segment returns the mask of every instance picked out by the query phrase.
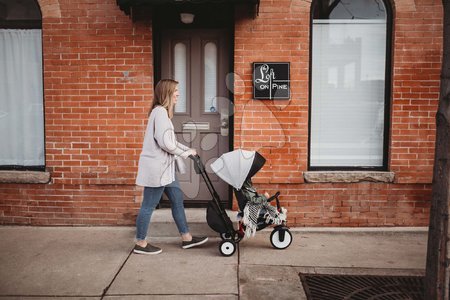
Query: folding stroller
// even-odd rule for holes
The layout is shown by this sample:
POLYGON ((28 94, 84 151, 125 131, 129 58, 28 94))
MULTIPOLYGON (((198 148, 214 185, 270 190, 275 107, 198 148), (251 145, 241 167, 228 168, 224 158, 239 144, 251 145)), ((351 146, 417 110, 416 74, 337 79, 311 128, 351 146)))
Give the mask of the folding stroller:
POLYGON ((240 219, 238 223, 238 229, 235 229, 233 224, 222 205, 219 196, 214 188, 202 162, 199 156, 190 156, 194 161, 194 168, 197 174, 201 174, 213 199, 208 202, 206 218, 209 226, 215 231, 219 233, 222 240, 219 246, 219 250, 223 256, 232 256, 236 250, 238 243, 246 236, 252 236, 255 232, 265 228, 270 225, 274 225, 274 228, 270 236, 270 240, 273 247, 277 249, 286 249, 292 243, 292 235, 287 227, 285 218, 278 218, 285 215, 286 210, 280 206, 279 198, 279 192, 267 199, 263 196, 260 196, 252 186, 251 178, 263 167, 265 160, 258 152, 238 149, 224 154, 211 164, 211 168, 219 177, 232 186, 238 202, 239 209, 238 218, 240 219), (268 204, 276 199, 276 208, 268 204))

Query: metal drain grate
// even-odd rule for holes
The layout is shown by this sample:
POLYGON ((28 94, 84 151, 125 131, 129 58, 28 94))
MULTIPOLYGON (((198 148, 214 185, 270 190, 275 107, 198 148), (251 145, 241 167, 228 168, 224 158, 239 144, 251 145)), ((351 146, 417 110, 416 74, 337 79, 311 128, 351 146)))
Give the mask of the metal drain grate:
POLYGON ((423 300, 424 286, 423 277, 415 276, 368 276, 364 275, 360 276, 350 275, 333 275, 303 274, 299 273, 308 300, 402 300, 423 300))

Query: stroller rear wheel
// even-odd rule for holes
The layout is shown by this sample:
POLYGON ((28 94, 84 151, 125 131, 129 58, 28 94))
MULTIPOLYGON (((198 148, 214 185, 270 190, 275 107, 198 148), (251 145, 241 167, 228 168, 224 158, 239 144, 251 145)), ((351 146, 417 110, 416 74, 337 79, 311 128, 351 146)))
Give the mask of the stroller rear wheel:
POLYGON ((228 233, 221 233, 220 236, 223 241, 227 241, 232 240, 236 243, 240 242, 242 239, 244 235, 239 233, 241 232, 237 231, 232 234, 228 233))
POLYGON ((220 236, 222 240, 228 240, 232 238, 232 235, 228 233, 221 233, 220 236))
POLYGON ((230 240, 223 240, 220 244, 219 249, 220 251, 223 256, 231 256, 235 253, 236 249, 236 244, 234 241, 230 240))
POLYGON ((292 235, 288 229, 284 228, 280 227, 282 228, 275 228, 272 232, 270 236, 270 240, 273 247, 280 250, 285 249, 290 246, 290 245, 292 241, 292 235))

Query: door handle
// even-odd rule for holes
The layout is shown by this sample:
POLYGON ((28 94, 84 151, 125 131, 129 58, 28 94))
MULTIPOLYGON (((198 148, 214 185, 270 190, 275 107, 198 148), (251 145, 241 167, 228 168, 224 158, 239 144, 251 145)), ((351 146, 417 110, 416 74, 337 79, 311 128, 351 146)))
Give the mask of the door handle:
POLYGON ((221 135, 224 136, 228 136, 229 132, 229 118, 228 111, 223 110, 220 115, 220 127, 221 135))
POLYGON ((221 122, 221 129, 227 129, 229 128, 228 119, 222 119, 221 122))

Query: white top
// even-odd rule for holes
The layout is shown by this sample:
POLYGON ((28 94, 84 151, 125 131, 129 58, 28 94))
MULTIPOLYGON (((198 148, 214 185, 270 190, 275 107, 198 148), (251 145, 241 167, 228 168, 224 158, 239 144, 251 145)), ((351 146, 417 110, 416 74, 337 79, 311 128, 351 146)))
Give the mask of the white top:
POLYGON ((167 110, 161 106, 157 106, 152 111, 149 118, 144 139, 142 152, 140 154, 136 184, 140 186, 159 187, 167 185, 171 183, 175 180, 175 165, 177 164, 179 170, 184 172, 184 163, 179 157, 186 158, 193 153, 190 148, 177 142, 174 131, 174 127, 168 116, 167 110))

